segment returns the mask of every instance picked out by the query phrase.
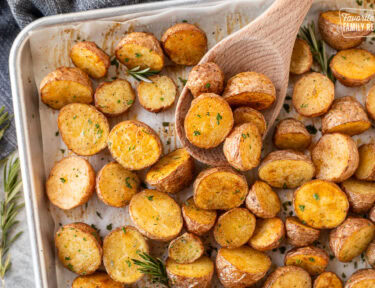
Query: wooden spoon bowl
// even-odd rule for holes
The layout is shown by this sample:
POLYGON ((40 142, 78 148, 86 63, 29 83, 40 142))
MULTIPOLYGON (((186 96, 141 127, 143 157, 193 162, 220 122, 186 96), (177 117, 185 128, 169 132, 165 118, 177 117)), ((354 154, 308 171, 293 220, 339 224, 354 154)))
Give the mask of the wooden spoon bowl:
MULTIPOLYGON (((224 73, 226 80, 238 73, 248 71, 253 71, 262 73, 269 77, 275 86, 276 90, 276 101, 264 114, 268 127, 264 135, 265 138, 273 124, 281 109, 285 98, 288 84, 290 60, 296 36, 300 26, 308 11, 312 3, 312 0, 277 0, 270 8, 252 22, 240 30, 224 39, 211 48, 201 60, 199 64, 207 62, 214 62, 220 66, 224 73)), ((186 86, 185 86, 178 100, 175 117, 177 134, 182 144, 194 158, 206 164, 214 166, 229 165, 224 155, 222 145, 212 149, 205 149, 199 148, 190 143, 185 134, 184 127, 184 119, 190 107, 193 97, 186 86)))

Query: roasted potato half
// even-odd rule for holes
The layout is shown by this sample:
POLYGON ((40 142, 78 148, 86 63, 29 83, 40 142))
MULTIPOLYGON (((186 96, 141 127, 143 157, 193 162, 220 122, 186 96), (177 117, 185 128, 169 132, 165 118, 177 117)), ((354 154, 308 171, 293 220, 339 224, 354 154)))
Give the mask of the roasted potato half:
POLYGON ((142 260, 140 253, 149 253, 149 248, 146 240, 138 230, 131 226, 124 226, 116 229, 109 233, 105 238, 103 242, 103 262, 107 272, 113 280, 123 283, 128 284, 134 283, 143 277, 142 273, 138 271, 138 267, 134 265, 132 259, 142 260))
POLYGON ((54 71, 45 76, 40 84, 40 91, 41 101, 45 104, 54 109, 60 109, 64 106, 71 103, 83 103, 88 104, 93 101, 93 90, 91 81, 86 73, 78 68, 72 67, 59 67, 54 71))
POLYGON ((218 213, 214 210, 207 210, 198 208, 195 204, 193 196, 183 203, 182 208, 182 213, 185 223, 186 229, 190 232, 200 236, 204 234, 210 230, 214 226, 216 219, 218 213))
POLYGON ((293 118, 288 118, 282 120, 277 124, 273 138, 273 141, 276 147, 280 149, 305 150, 310 146, 312 138, 310 134, 302 122, 297 120, 293 118))
POLYGON ((263 110, 269 108, 274 102, 276 98, 276 90, 274 85, 270 79, 265 75, 260 73, 254 72, 242 72, 229 79, 223 93, 223 98, 232 106, 248 106, 257 110, 263 110))
POLYGON ((249 245, 255 249, 261 251, 267 251, 279 247, 285 235, 285 230, 283 221, 280 218, 276 217, 275 218, 263 219, 257 219, 256 224, 255 230, 252 236, 249 241, 249 245))
POLYGON ((235 208, 228 211, 220 216, 214 228, 214 237, 217 243, 221 246, 227 248, 237 248, 247 243, 250 238, 253 234, 255 228, 256 222, 255 216, 249 212, 246 208, 235 208))
POLYGON ((96 230, 90 226, 84 223, 80 223, 76 223, 68 224, 61 227, 55 234, 55 244, 57 251, 58 258, 64 267, 77 274, 82 275, 92 274, 100 267, 102 259, 102 250, 100 237, 96 230))
POLYGON ((346 180, 354 174, 359 164, 359 155, 356 143, 354 141, 350 136, 340 133, 324 134, 315 145, 312 151, 312 160, 316 168, 316 178, 336 182, 341 182, 346 180))
POLYGON ((225 288, 244 288, 252 285, 264 277, 271 265, 271 259, 264 253, 256 250, 247 246, 243 246, 238 248, 232 249, 223 248, 219 249, 216 259, 216 267, 218 278, 225 288))
POLYGON ((79 276, 74 280, 72 284, 72 288, 123 288, 123 284, 118 282, 116 282, 109 277, 108 274, 101 272, 97 272, 95 273, 90 275, 84 276, 79 276))
POLYGON ((312 284, 310 275, 303 269, 299 267, 295 266, 282 266, 284 267, 279 267, 272 273, 268 277, 262 288, 291 288, 289 287, 298 288, 311 288, 312 284))
POLYGON ((182 190, 189 185, 193 179, 194 169, 194 161, 186 149, 180 148, 168 154, 160 159, 157 163, 153 165, 147 173, 145 180, 147 184, 154 186, 158 190, 162 192, 171 193, 176 193, 182 190))
POLYGON ((351 275, 344 287, 345 288, 370 288, 375 287, 375 270, 373 269, 360 269, 351 275))
POLYGON ((315 117, 320 116, 326 113, 329 109, 334 99, 334 84, 329 78, 324 75, 320 73, 313 72, 303 76, 298 80, 294 86, 292 101, 293 105, 297 112, 303 116, 308 117, 315 117))
POLYGON ((359 163, 358 168, 355 172, 355 176, 357 179, 369 181, 375 181, 375 143, 370 143, 368 144, 364 144, 360 146, 358 150, 359 152, 359 163))
POLYGON ((234 119, 234 123, 235 125, 239 125, 250 122, 254 124, 258 129, 262 137, 267 128, 267 124, 263 114, 253 108, 244 106, 245 107, 240 107, 236 108, 233 112, 234 119))
POLYGON ((161 71, 164 66, 164 55, 161 47, 159 41, 155 37, 155 36, 149 33, 139 32, 132 32, 123 37, 117 45, 115 49, 115 54, 117 59, 129 69, 131 69, 139 66, 141 70, 142 69, 150 68, 150 70, 155 71, 161 71))
POLYGON ((248 192, 248 188, 246 178, 229 167, 216 167, 204 170, 198 175, 193 185, 194 191, 194 201, 197 207, 202 209, 215 210, 219 209, 222 210, 228 210, 239 206, 243 203, 248 192))
POLYGON ((320 235, 320 230, 312 228, 302 223, 301 223, 297 217, 288 217, 285 222, 285 227, 286 231, 287 239, 290 244, 294 246, 299 247, 307 246, 318 240, 320 235))
POLYGON ((375 223, 375 206, 373 206, 370 211, 368 217, 369 215, 369 219, 373 222, 375 223))
POLYGON ((211 62, 207 62, 202 64, 194 66, 190 72, 188 78, 186 85, 189 89, 194 98, 195 98, 204 93, 214 93, 218 95, 222 93, 224 86, 224 74, 220 68, 216 63, 211 62))
POLYGON ((375 85, 373 86, 372 86, 367 95, 366 100, 366 109, 370 117, 374 120, 375 120, 375 85))
POLYGON ((301 39, 297 38, 294 44, 293 50, 291 58, 290 68, 290 72, 297 75, 302 74, 310 70, 311 67, 313 63, 313 59, 311 51, 309 46, 307 42, 301 39))
POLYGON ((126 169, 135 170, 140 170, 149 167, 158 161, 162 153, 163 148, 159 137, 153 129, 144 123, 136 120, 127 120, 117 124, 110 132, 108 138, 108 146, 113 158, 126 169))
POLYGON ((171 60, 173 62, 180 65, 185 65, 189 66, 196 65, 207 51, 207 38, 205 33, 195 25, 187 23, 178 23, 167 29, 164 33, 161 39, 162 44, 165 52, 171 60))
POLYGON ((343 190, 347 195, 352 211, 356 213, 362 213, 367 212, 371 209, 375 202, 375 183, 353 179, 353 177, 341 183, 341 186, 343 190))
POLYGON ((103 77, 107 74, 110 64, 110 59, 108 55, 93 42, 89 41, 83 41, 77 43, 71 48, 70 52, 70 56, 72 61, 75 66, 79 68, 85 72, 90 76, 97 79, 103 77))
POLYGON ((107 147, 107 140, 109 133, 109 124, 107 118, 93 106, 80 103, 74 103, 65 106, 61 109, 58 118, 58 128, 62 139, 68 148, 78 155, 89 156, 96 154, 107 147))
POLYGON ((375 266, 375 240, 373 240, 368 246, 366 250, 366 251, 365 255, 368 263, 374 268, 375 266))
POLYGON ((155 190, 146 189, 141 192, 134 195, 130 202, 129 211, 131 219, 140 232, 148 238, 161 241, 168 241, 177 237, 181 230, 183 225, 180 206, 175 201, 175 200, 166 194, 155 190))
POLYGON ((346 86, 353 87, 357 86, 361 86, 369 82, 375 75, 375 56, 370 52, 366 50, 362 49, 349 49, 339 51, 332 59, 330 63, 330 67, 334 76, 336 77, 339 82, 346 86))
POLYGON ((206 149, 217 147, 221 143, 223 142, 232 129, 234 122, 232 110, 226 101, 222 97, 212 93, 204 93, 192 101, 191 105, 184 120, 184 127, 186 136, 190 143, 198 147, 206 149))
POLYGON ((291 150, 280 150, 269 153, 263 160, 258 169, 259 177, 262 180, 266 182, 272 187, 285 189, 290 188, 295 188, 312 179, 315 174, 315 168, 309 157, 299 152, 291 150))
POLYGON ((298 218, 309 226, 318 229, 329 229, 334 228, 341 224, 346 218, 349 207, 349 203, 346 194, 337 185, 332 182, 321 180, 313 180, 304 184, 296 190, 295 190, 293 199, 294 209, 298 218))
POLYGON ((321 274, 315 279, 313 288, 343 288, 343 285, 341 280, 335 273, 331 272, 324 272, 321 274))
POLYGON ((170 242, 168 249, 168 257, 175 261, 176 263, 183 264, 187 264, 192 263, 199 259, 203 255, 204 251, 204 247, 202 242, 199 237, 198 237, 193 234, 189 233, 184 233, 184 234, 170 242))

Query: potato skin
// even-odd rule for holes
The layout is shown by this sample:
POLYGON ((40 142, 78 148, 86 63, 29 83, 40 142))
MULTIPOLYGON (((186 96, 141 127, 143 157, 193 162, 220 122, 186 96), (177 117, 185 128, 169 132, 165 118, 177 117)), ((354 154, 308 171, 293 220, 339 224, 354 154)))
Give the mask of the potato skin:
POLYGON ((366 250, 365 257, 366 255, 367 262, 373 267, 371 268, 375 268, 375 240, 373 240, 369 245, 366 250))
POLYGON ((298 38, 297 38, 294 44, 291 61, 290 66, 290 72, 294 74, 299 75, 309 71, 313 63, 313 59, 311 51, 309 46, 305 40, 298 38))
POLYGON ((250 107, 242 106, 244 107, 239 107, 234 110, 233 112, 234 120, 234 125, 238 125, 250 122, 251 123, 255 124, 255 125, 258 129, 262 137, 267 129, 267 124, 265 119, 262 113, 250 107))
POLYGON ((277 124, 273 138, 273 141, 276 147, 281 149, 304 150, 310 146, 312 137, 305 127, 303 123, 293 118, 287 118, 282 120, 277 124))
MULTIPOLYGON (((282 267, 278 267, 274 272, 269 275, 266 281, 262 287, 263 288, 286 288, 291 286, 275 286, 278 279, 283 276, 294 273, 299 273, 301 277, 298 278, 305 278, 296 285, 301 285, 299 286, 294 286, 297 287, 311 288, 312 287, 310 275, 303 269, 299 267, 295 266, 284 266, 282 267)), ((288 283, 289 285, 292 283, 288 283)))
POLYGON ((335 273, 331 272, 324 272, 321 274, 315 279, 313 288, 343 288, 343 285, 341 280, 335 273))
POLYGON ((375 206, 373 206, 370 211, 369 214, 369 219, 373 222, 375 223, 375 206))
POLYGON ((351 275, 344 287, 345 288, 372 288, 375 283, 375 270, 373 269, 360 269, 351 275), (371 284, 371 286, 367 285, 371 284))
POLYGON ((78 276, 73 282, 72 284, 72 288, 123 288, 123 284, 118 282, 116 282, 110 278, 108 274, 101 272, 96 272, 96 273, 89 275, 82 276, 78 276))
POLYGON ((283 221, 277 217, 272 218, 264 219, 257 219, 255 230, 252 236, 248 242, 250 246, 259 251, 266 251, 274 249, 280 246, 281 243, 284 238, 285 234, 285 229, 283 221), (266 232, 271 231, 273 232, 271 236, 266 232), (260 237, 264 242, 260 243, 259 239, 260 237), (265 240, 264 235, 268 236, 265 240), (276 226, 276 230, 273 228, 276 226), (257 238, 259 234, 259 238, 257 238))
POLYGON ((288 217, 285 222, 285 225, 288 242, 292 245, 297 247, 301 247, 306 246, 311 244, 315 241, 319 239, 320 234, 320 230, 310 227, 301 223, 297 217, 288 217))
POLYGON ((375 202, 375 183, 353 179, 351 178, 341 183, 341 188, 347 195, 351 208, 354 213, 361 213, 368 212, 371 208, 375 202), (358 190, 359 189, 362 188, 361 191, 356 190, 356 185, 358 190), (367 193, 363 193, 365 189, 367 193), (363 186, 359 188, 358 186, 363 186))
POLYGON ((366 95, 366 99, 365 106, 366 104, 366 109, 370 117, 374 120, 375 120, 375 85, 373 86, 372 86, 368 92, 367 97, 366 95))
POLYGON ((185 233, 175 239, 171 241, 168 247, 168 257, 172 259, 176 262, 180 264, 190 264, 194 262, 200 258, 203 254, 205 250, 202 242, 200 238, 194 234, 185 232, 185 233), (181 242, 185 244, 185 246, 186 254, 184 250, 183 252, 185 253, 185 259, 182 259, 178 257, 178 250, 176 255, 175 251, 176 247, 174 246, 178 245, 178 242, 181 242), (191 246, 187 248, 194 249, 192 248, 192 244, 189 244, 193 242, 199 246, 199 248, 195 247, 196 251, 187 250, 186 245, 191 246), (194 255, 195 252, 196 255, 194 255))

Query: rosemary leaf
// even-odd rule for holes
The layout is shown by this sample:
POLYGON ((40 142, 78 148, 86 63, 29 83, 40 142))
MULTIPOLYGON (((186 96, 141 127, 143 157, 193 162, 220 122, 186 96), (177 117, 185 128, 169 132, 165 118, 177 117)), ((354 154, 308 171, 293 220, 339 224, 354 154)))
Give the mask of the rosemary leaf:
POLYGON ((139 81, 143 81, 145 82, 152 83, 152 82, 148 77, 158 74, 161 71, 154 71, 149 68, 150 67, 141 70, 140 66, 138 66, 127 70, 127 73, 134 78, 139 81))
POLYGON ((0 141, 4 135, 5 132, 8 128, 10 126, 10 122, 11 116, 9 116, 8 112, 3 112, 5 111, 5 107, 3 105, 0 109, 0 141))

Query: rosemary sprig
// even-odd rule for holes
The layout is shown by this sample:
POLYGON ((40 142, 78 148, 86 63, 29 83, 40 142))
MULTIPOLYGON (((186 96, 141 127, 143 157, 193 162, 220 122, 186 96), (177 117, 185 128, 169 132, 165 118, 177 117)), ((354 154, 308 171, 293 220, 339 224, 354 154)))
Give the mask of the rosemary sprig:
POLYGON ((10 125, 10 117, 8 113, 9 112, 4 112, 5 108, 3 105, 0 109, 0 127, 3 127, 1 128, 0 129, 0 141, 4 135, 5 131, 7 130, 10 125))
POLYGON ((149 275, 154 283, 160 283, 166 286, 166 287, 170 288, 167 274, 166 272, 166 268, 163 262, 158 258, 156 258, 144 252, 137 252, 137 254, 144 260, 132 259, 132 260, 135 265, 139 266, 137 270, 143 274, 148 275, 149 275))
POLYGON ((328 59, 325 46, 326 44, 321 40, 317 39, 315 29, 315 25, 313 21, 305 26, 300 28, 299 37, 304 40, 308 43, 312 52, 314 60, 318 63, 321 69, 321 72, 334 82, 336 82, 329 65, 331 58, 328 59))
POLYGON ((152 83, 152 81, 147 77, 152 76, 157 74, 161 72, 159 71, 154 71, 149 68, 151 67, 146 68, 141 70, 140 66, 138 66, 127 70, 127 73, 134 78, 139 81, 143 81, 145 82, 152 83))

